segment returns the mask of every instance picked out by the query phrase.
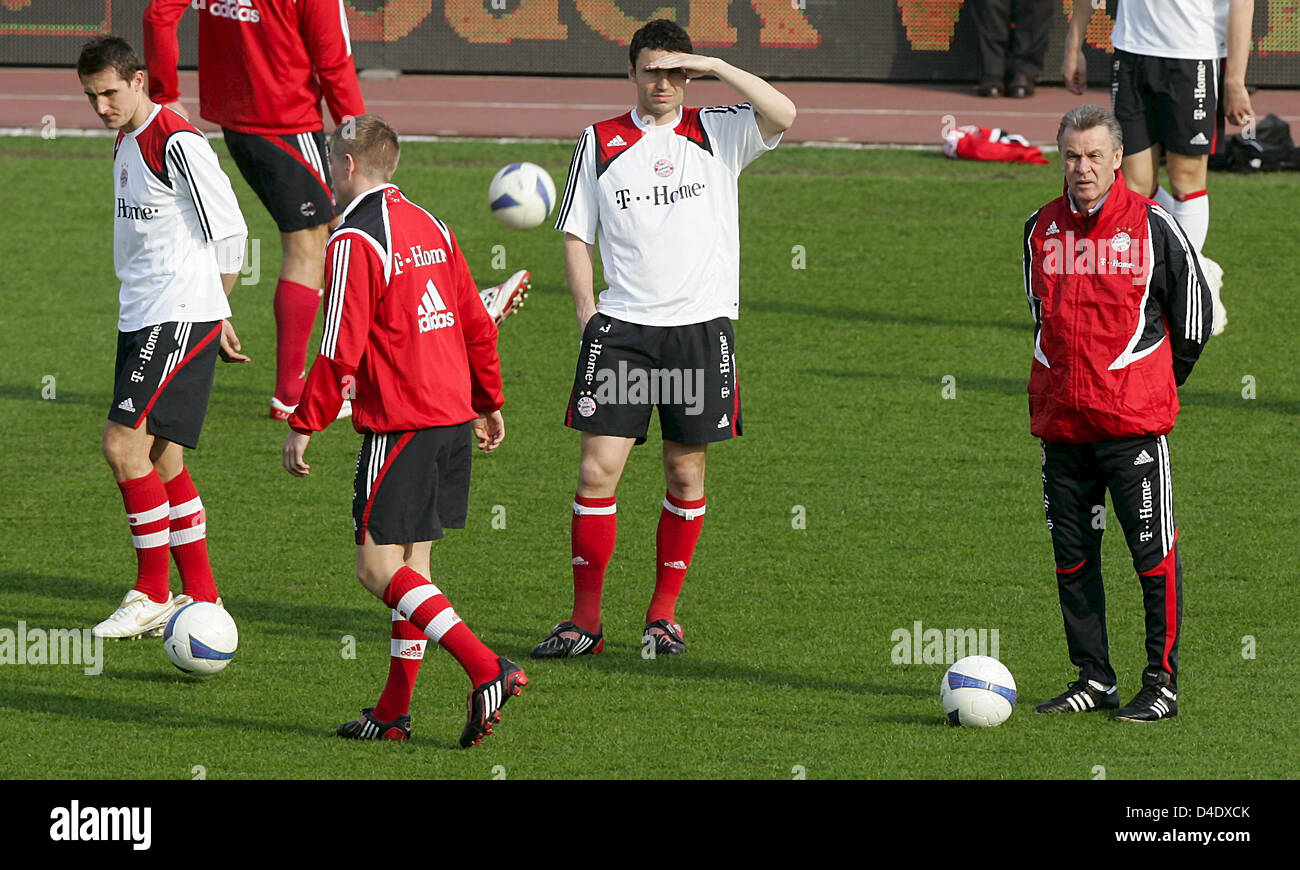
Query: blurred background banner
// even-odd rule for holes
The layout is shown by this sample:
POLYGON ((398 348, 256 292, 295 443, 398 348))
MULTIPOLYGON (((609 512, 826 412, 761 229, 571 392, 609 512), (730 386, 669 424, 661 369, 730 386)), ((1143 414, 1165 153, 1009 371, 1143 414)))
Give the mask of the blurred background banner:
MULTIPOLYGON (((622 76, 626 68, 626 45, 637 26, 655 17, 670 17, 687 27, 699 51, 715 54, 764 77, 912 82, 974 82, 977 66, 974 28, 967 0, 343 0, 358 67, 447 74, 465 73, 622 76)), ((148 0, 0 0, 0 65, 67 66, 74 64, 80 42, 92 34, 112 30, 140 47, 142 12, 148 0)), ((1253 53, 1248 79, 1251 85, 1300 88, 1300 0, 1256 0, 1253 53)), ((197 17, 230 7, 255 7, 260 0, 194 0, 181 25, 182 66, 195 64, 197 17)), ((1110 17, 1100 11, 1089 32, 1089 79, 1094 86, 1107 84, 1110 17)), ((1058 81, 1065 27, 1072 0, 1050 0, 1056 8, 1044 83, 1058 81)))

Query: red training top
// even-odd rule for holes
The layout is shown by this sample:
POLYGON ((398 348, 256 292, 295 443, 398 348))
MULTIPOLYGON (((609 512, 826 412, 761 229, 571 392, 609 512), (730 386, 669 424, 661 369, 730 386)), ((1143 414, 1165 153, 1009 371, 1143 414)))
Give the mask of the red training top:
MULTIPOLYGON (((235 131, 263 135, 286 135, 323 129, 320 102, 323 94, 336 125, 346 117, 366 114, 353 58, 342 0, 196 0, 199 27, 200 111, 203 118, 235 131)), ((191 0, 152 0, 143 15, 144 47, 151 100, 165 104, 179 100, 177 27, 191 0)))

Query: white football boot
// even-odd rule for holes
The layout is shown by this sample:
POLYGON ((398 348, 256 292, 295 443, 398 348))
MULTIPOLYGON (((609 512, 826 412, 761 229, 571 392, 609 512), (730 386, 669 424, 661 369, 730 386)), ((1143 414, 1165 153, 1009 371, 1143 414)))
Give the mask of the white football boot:
POLYGON ((1221 300, 1221 291, 1223 283, 1223 269, 1219 264, 1201 253, 1200 258, 1203 272, 1211 294, 1213 321, 1211 336, 1217 336, 1223 333, 1227 322, 1226 309, 1221 300))
POLYGON ((479 291, 480 296, 489 314, 498 326, 509 316, 522 306, 531 288, 531 279, 530 272, 526 270, 519 270, 503 283, 479 291))
MULTIPOLYGON (((190 604, 194 603, 194 598, 186 594, 182 593, 175 596, 173 600, 177 611, 190 604)), ((223 599, 219 596, 214 603, 219 607, 225 610, 223 599)))
MULTIPOLYGON (((282 403, 273 396, 270 405, 269 417, 274 420, 287 421, 296 410, 297 405, 290 406, 282 403)), ((351 402, 345 398, 335 419, 351 418, 353 412, 351 402)))
POLYGON ((170 592, 166 601, 161 603, 153 602, 146 594, 132 588, 126 593, 119 608, 107 619, 96 625, 92 631, 93 636, 112 639, 135 638, 146 636, 161 636, 169 619, 176 609, 176 603, 170 592))

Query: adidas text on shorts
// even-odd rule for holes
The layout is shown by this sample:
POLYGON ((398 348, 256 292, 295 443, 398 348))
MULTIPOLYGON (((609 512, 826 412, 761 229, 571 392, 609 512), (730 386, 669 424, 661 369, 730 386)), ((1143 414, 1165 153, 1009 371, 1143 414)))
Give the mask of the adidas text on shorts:
POLYGON ((136 429, 147 418, 149 433, 189 448, 197 447, 209 400, 220 343, 221 321, 199 322, 169 322, 146 327, 132 332, 118 332, 114 392, 107 419, 136 429))
POLYGON ((361 545, 367 539, 376 544, 403 544, 439 540, 444 536, 444 529, 464 529, 467 515, 471 462, 472 423, 405 432, 365 433, 359 454, 354 483, 353 515, 356 544, 361 545))
POLYGON ((645 443, 652 409, 658 409, 662 438, 685 444, 701 444, 725 440, 743 434, 732 322, 727 317, 681 326, 649 326, 623 321, 598 312, 589 320, 584 331, 565 423, 569 427, 594 434, 634 438, 637 445, 645 443))

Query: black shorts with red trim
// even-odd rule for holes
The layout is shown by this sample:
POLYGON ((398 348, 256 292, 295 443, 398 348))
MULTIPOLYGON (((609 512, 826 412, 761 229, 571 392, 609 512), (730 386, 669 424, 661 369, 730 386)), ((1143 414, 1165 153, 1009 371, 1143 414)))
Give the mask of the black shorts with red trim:
POLYGON ((1124 151, 1126 155, 1136 154, 1160 143, 1166 151, 1193 156, 1212 153, 1216 133, 1216 115, 1219 96, 1218 59, 1195 60, 1146 56, 1116 50, 1112 64, 1112 107, 1122 129, 1124 151))
POLYGON ((119 332, 115 368, 115 388, 107 419, 136 429, 147 418, 149 433, 189 448, 197 447, 209 400, 220 343, 221 321, 206 322, 166 322, 131 332, 119 332))
POLYGON ((565 425, 592 434, 634 438, 637 445, 646 441, 652 409, 658 408, 662 439, 687 444, 701 444, 725 440, 742 434, 742 419, 736 367, 734 334, 730 318, 722 317, 703 323, 662 327, 629 323, 598 312, 590 318, 584 330, 565 425))
POLYGON ((320 131, 294 134, 263 136, 223 128, 224 137, 229 151, 244 178, 271 214, 281 232, 292 232, 328 223, 335 215, 324 133, 320 131))
POLYGON ((354 483, 353 517, 356 543, 362 545, 368 533, 371 544, 405 544, 442 539, 445 529, 463 529, 466 523, 471 466, 471 422, 408 432, 366 433, 359 453, 354 483))

